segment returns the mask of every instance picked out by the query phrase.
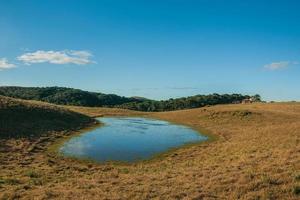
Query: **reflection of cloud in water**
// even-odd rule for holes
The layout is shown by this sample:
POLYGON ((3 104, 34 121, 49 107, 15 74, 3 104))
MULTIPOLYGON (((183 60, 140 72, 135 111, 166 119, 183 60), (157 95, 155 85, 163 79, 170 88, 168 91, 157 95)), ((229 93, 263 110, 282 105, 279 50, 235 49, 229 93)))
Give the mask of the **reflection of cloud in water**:
POLYGON ((140 122, 134 122, 132 123, 145 125, 158 126, 165 126, 168 124, 164 123, 154 123, 140 122))
POLYGON ((143 131, 139 130, 133 130, 130 132, 135 133, 144 134, 148 134, 146 132, 142 130, 143 131))
POLYGON ((72 140, 72 139, 64 145, 61 149, 61 151, 65 153, 65 154, 74 155, 84 156, 89 148, 92 148, 92 146, 89 141, 84 140, 80 140, 76 138, 77 139, 72 140))
POLYGON ((147 126, 164 126, 168 125, 168 122, 155 120, 153 119, 146 119, 148 120, 143 119, 139 119, 135 118, 136 119, 130 118, 123 118, 121 119, 120 117, 121 120, 128 121, 133 124, 139 124, 147 126))
POLYGON ((124 127, 125 126, 129 127, 133 127, 136 125, 141 125, 146 127, 153 126, 167 126, 170 124, 168 123, 169 122, 152 119, 135 118, 125 117, 126 118, 120 117, 122 118, 99 118, 99 120, 111 126, 120 126, 124 127), (128 126, 129 125, 131 126, 128 126))
POLYGON ((129 127, 135 129, 146 130, 150 128, 146 126, 139 126, 132 124, 127 124, 126 127, 129 127))
POLYGON ((156 120, 154 119, 141 119, 126 117, 122 118, 120 118, 117 120, 124 121, 129 121, 131 123, 141 124, 150 125, 155 125, 153 126, 157 125, 159 126, 160 125, 164 125, 168 124, 168 122, 156 120))

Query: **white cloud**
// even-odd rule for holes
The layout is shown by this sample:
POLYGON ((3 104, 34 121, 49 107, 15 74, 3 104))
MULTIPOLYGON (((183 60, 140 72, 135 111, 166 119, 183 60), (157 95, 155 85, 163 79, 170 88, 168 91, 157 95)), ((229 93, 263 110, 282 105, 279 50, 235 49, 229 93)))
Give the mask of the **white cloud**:
POLYGON ((34 52, 30 53, 26 53, 16 58, 20 61, 24 62, 25 64, 44 63, 49 62, 47 63, 58 64, 71 64, 84 65, 89 64, 94 62, 90 60, 90 57, 92 57, 92 54, 86 51, 65 50, 63 51, 46 51, 41 50, 34 52))
POLYGON ((16 67, 14 64, 8 62, 6 58, 0 58, 0 70, 9 69, 16 67))
POLYGON ((270 70, 277 70, 282 69, 287 67, 292 63, 289 61, 282 61, 278 62, 275 62, 265 65, 264 68, 270 70))

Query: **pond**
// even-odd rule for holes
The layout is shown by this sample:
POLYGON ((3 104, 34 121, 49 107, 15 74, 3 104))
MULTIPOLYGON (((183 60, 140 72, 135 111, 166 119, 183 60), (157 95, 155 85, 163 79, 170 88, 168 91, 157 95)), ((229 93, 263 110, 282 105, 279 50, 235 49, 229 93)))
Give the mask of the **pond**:
POLYGON ((111 161, 132 162, 150 158, 156 154, 164 152, 172 148, 180 146, 189 143, 193 143, 206 140, 207 137, 188 127, 180 125, 173 124, 166 121, 145 118, 133 117, 103 117, 97 119, 105 125, 98 128, 82 134, 78 136, 73 137, 62 145, 59 150, 64 156, 79 158, 90 159, 99 162, 111 161))

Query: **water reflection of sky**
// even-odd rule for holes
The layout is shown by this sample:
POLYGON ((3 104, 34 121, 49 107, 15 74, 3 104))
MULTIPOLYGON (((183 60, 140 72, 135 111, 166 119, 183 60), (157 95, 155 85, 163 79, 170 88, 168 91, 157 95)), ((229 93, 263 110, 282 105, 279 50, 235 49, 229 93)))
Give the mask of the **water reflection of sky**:
POLYGON ((83 134, 77 137, 73 137, 62 146, 60 150, 65 156, 84 157, 96 160, 97 161, 107 161, 111 160, 120 161, 134 161, 140 159, 146 159, 153 155, 167 150, 170 148, 179 146, 188 143, 206 140, 207 138, 201 135, 197 132, 187 127, 169 123, 165 121, 142 118, 111 118, 107 117, 98 119, 106 125, 99 128, 83 134))

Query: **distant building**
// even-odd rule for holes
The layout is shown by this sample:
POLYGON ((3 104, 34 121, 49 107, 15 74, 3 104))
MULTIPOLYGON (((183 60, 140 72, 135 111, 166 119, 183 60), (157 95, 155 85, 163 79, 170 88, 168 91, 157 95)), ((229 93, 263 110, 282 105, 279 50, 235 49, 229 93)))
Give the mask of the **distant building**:
POLYGON ((246 104, 253 103, 254 102, 252 98, 250 98, 242 100, 242 104, 246 104))

